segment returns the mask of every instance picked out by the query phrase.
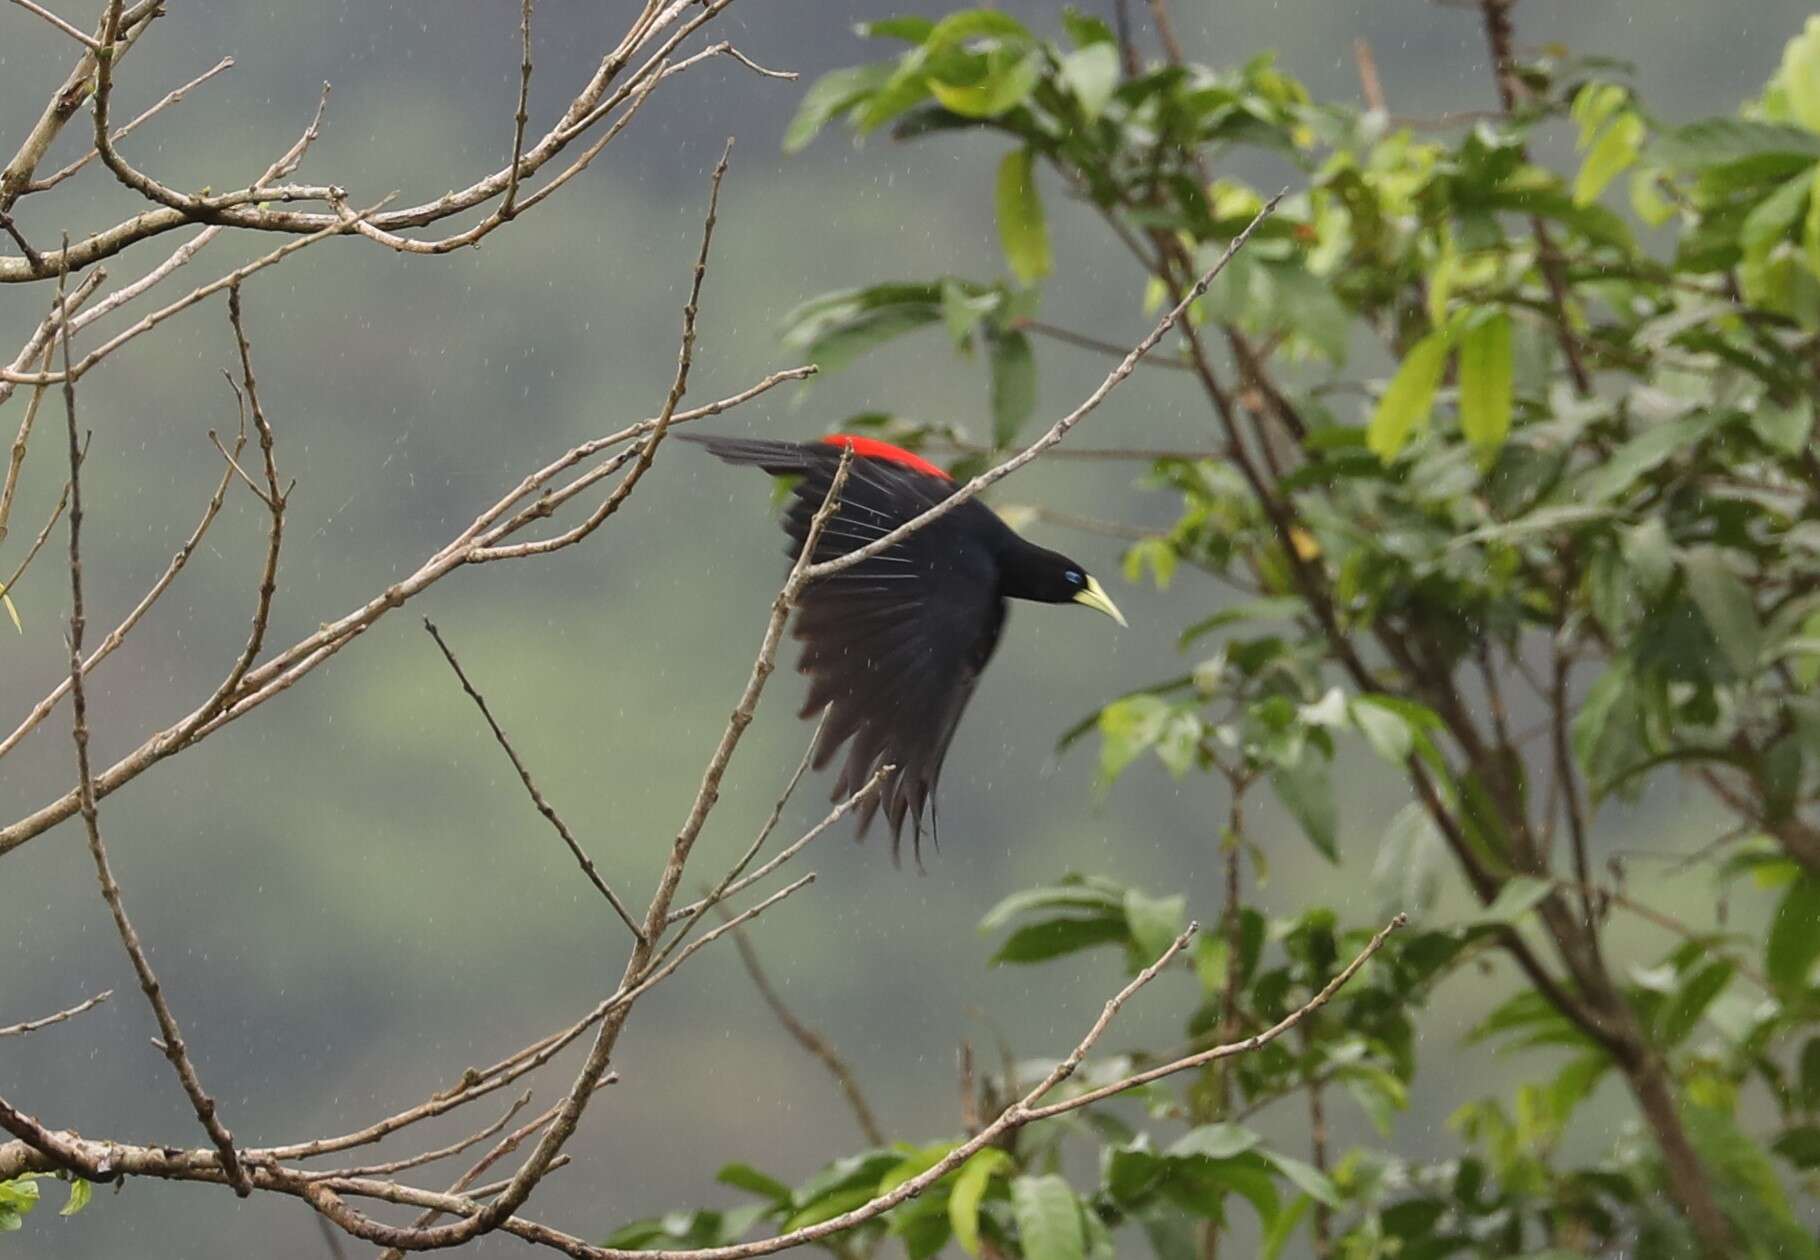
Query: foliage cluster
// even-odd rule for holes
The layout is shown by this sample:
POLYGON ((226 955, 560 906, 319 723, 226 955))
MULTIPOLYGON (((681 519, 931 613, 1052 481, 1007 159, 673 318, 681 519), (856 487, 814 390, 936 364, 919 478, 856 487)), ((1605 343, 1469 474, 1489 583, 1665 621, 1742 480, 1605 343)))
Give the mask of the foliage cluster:
MULTIPOLYGON (((785 338, 831 368, 927 327, 988 366, 990 434, 875 413, 848 422, 975 469, 1024 435, 1039 392, 1042 282, 1059 268, 1044 206, 1058 193, 1096 214, 1132 265, 1133 306, 1174 302, 1267 201, 1234 167, 1274 160, 1292 190, 1200 303, 1171 363, 1207 409, 1208 457, 1154 459, 1149 484, 1179 507, 1174 525, 1130 542, 1127 575, 1166 587, 1185 566, 1217 576, 1236 596, 1216 608, 1182 607, 1184 668, 1108 705, 1063 740, 1097 734, 1102 785, 1152 754, 1177 777, 1206 773, 1229 788, 1230 898, 1192 957, 1191 1049, 1266 1027, 1321 987, 1372 926, 1317 906, 1272 922, 1242 899, 1248 792, 1268 785, 1323 854, 1335 853, 1334 756, 1353 743, 1406 779, 1410 803, 1388 826, 1377 865, 1383 897, 1419 919, 1294 1040, 1021 1132, 920 1197, 828 1247, 858 1257, 895 1238, 916 1258, 954 1242, 970 1254, 1064 1260, 1111 1254, 1126 1228, 1166 1259, 1211 1254, 1235 1209, 1254 1215, 1269 1257, 1296 1243, 1331 1257, 1820 1255, 1799 1205, 1820 1174, 1820 825, 1820 469, 1812 439, 1820 379, 1820 18, 1793 39, 1765 91, 1734 114, 1678 124, 1652 115, 1622 64, 1553 48, 1517 57, 1505 1, 1480 6, 1501 109, 1434 125, 1314 97, 1268 55, 1219 71, 1166 56, 1148 65, 1101 20, 1070 11, 1051 35, 990 9, 872 22, 861 33, 895 47, 883 60, 827 75, 808 90, 785 144, 797 150, 824 130, 1004 146, 992 188, 1006 275, 894 279, 813 298, 791 316, 785 338), (1716 902, 1735 880, 1774 892, 1777 908, 1762 925, 1686 924, 1630 894, 1621 862, 1597 870, 1599 810, 1674 774, 1710 796, 1732 824, 1685 862, 1708 873, 1716 902), (1473 1041, 1546 1053, 1535 1080, 1457 1112, 1447 1159, 1400 1157, 1397 1120, 1418 1080, 1424 1002, 1492 965, 1509 964, 1522 985, 1472 1032, 1473 1041), (1562 1155, 1562 1135, 1596 1087, 1613 1080, 1636 1118, 1590 1163, 1562 1155), (1293 1099, 1309 1111, 1310 1156, 1272 1150, 1245 1121, 1259 1109, 1293 1099), (1611 920, 1631 914, 1669 932, 1673 945, 1643 965, 1608 959, 1611 920), (1330 1150, 1323 1108, 1342 1095, 1369 1117, 1377 1143, 1330 1150), (1531 152, 1565 136, 1578 156, 1558 171, 1531 152), (1449 887, 1480 907, 1450 920, 1434 908, 1449 887)), ((1010 897, 987 918, 1001 965, 1039 965, 1084 949, 1122 949, 1135 972, 1183 926, 1185 902, 1080 874, 1010 897)), ((744 1165, 721 1175, 752 1202, 627 1226, 614 1241, 635 1247, 730 1243, 760 1222, 786 1228, 834 1216, 940 1159, 948 1141, 862 1151, 794 1186, 744 1165)), ((986 1115, 1035 1071, 1010 1062, 981 1092, 986 1115)), ((1162 1053, 1092 1062, 1084 1083, 1114 1078, 1162 1053)))

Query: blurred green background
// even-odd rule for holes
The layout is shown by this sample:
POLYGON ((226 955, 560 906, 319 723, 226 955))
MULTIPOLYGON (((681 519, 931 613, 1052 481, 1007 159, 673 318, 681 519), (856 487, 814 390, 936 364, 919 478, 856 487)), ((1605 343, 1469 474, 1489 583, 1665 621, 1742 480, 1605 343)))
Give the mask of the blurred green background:
MULTIPOLYGON (((587 545, 546 560, 459 572, 282 699, 106 802, 101 817, 130 906, 229 1125, 248 1144, 335 1133, 412 1102, 588 1008, 619 976, 625 934, 540 820, 417 621, 437 620, 556 804, 619 890, 641 906, 747 669, 783 565, 763 482, 672 445, 619 519, 587 545)), ((802 71, 797 85, 762 79, 722 59, 668 82, 586 176, 478 249, 439 259, 399 257, 364 242, 331 241, 248 283, 245 298, 259 378, 295 491, 271 644, 287 644, 409 571, 527 469, 580 440, 656 412, 667 384, 711 166, 727 134, 738 138, 705 296, 691 402, 720 397, 791 361, 775 333, 790 306, 825 289, 897 276, 997 274, 988 145, 854 146, 832 134, 795 159, 777 147, 804 82, 875 53, 850 28, 896 5, 742 0, 710 28, 764 64, 802 71)), ((942 792, 943 845, 920 874, 840 831, 801 859, 821 880, 758 927, 755 940, 788 999, 852 1059, 892 1135, 920 1141, 957 1128, 956 1049, 963 1039, 1037 1056, 1066 1049, 1119 980, 1113 956, 1029 970, 987 970, 975 922, 1002 894, 1071 869, 1103 871, 1153 890, 1186 889, 1200 918, 1217 914, 1223 791, 1145 766, 1095 804, 1090 750, 1054 758, 1054 736, 1108 696, 1171 671, 1176 631, 1223 596, 1191 572, 1166 596, 1108 581, 1134 626, 1024 606, 956 741, 942 792)), ((325 130, 300 177, 339 183, 362 205, 395 188, 415 202, 503 163, 517 81, 517 4, 386 3, 175 4, 124 64, 121 118, 231 52, 239 65, 134 135, 126 150, 179 187, 239 185, 296 136, 325 78, 335 84, 325 130)), ((729 950, 714 950, 640 1006, 615 1063, 625 1082, 601 1097, 533 1213, 585 1236, 669 1207, 723 1200, 712 1173, 737 1158, 793 1178, 860 1142, 833 1088, 764 1011, 729 950)), ((199 1141, 98 895, 79 829, 66 823, 0 864, 0 1023, 36 1017, 112 986, 116 1000, 80 1021, 0 1048, 0 1091, 55 1124, 134 1140, 199 1141)), ((83 386, 92 629, 124 614, 190 530, 218 472, 205 432, 232 427, 231 336, 214 302, 139 341, 83 386)), ((1174 7, 1190 55, 1222 65, 1271 49, 1319 95, 1356 96, 1351 39, 1371 40, 1393 111, 1417 115, 1493 104, 1476 16, 1416 0, 1193 0, 1174 7)), ((1667 118, 1727 112, 1762 84, 1809 3, 1529 2, 1517 9, 1520 38, 1633 59, 1645 100, 1667 118)), ((204 696, 244 637, 263 538, 259 505, 238 490, 187 573, 93 683, 96 742, 104 764, 204 696)), ((68 1222, 42 1211, 0 1247, 23 1256, 323 1256, 324 1244, 303 1205, 182 1186, 133 1185, 68 1222)), ((984 365, 960 366, 934 331, 802 391, 780 390, 714 427, 804 437, 868 408, 950 419, 986 432, 984 365)), ((1253 822, 1273 868, 1258 900, 1281 911, 1323 900, 1358 918, 1378 912, 1367 875, 1402 788, 1361 761, 1343 781, 1343 870, 1331 869, 1274 813, 1253 822)), ((1057 203, 1046 319, 1125 344, 1145 331, 1137 280, 1086 218, 1057 203)), ((736 764, 692 872, 707 881, 750 836, 803 748, 799 682, 782 671, 736 764)), ((1424 1030, 1447 1052, 1428 1055, 1397 1142, 1412 1155, 1442 1149, 1448 1112, 1519 1066, 1456 1044, 1507 981, 1445 989, 1424 1030)), ((8 729, 64 670, 62 568, 49 554, 15 593, 26 629, 0 626, 0 725, 8 729)), ((546 0, 537 7, 532 131, 548 124, 637 6, 546 0)), ((1129 466, 1048 462, 1006 484, 996 498, 1147 524, 1170 517, 1129 466)), ((0 147, 10 153, 68 68, 69 42, 11 6, 0 12, 0 147)), ((1205 417, 1171 373, 1140 373, 1080 430, 1083 443, 1191 444, 1205 417)), ((1686 850, 1714 834, 1701 799, 1672 785, 1600 819, 1601 854, 1686 850)), ((18 207, 20 227, 41 245, 111 223, 133 204, 98 171, 18 207)), ((0 765, 0 819, 35 809, 72 780, 65 712, 0 765)), ((60 416, 48 409, 0 564, 8 572, 62 484, 60 416)), ((1042 415, 1059 415, 1100 379, 1103 361, 1043 345, 1042 415)), ((1109 1043, 1169 1040, 1193 994, 1160 985, 1124 1017, 1109 1043)), ((41 285, 0 292, 0 345, 18 345, 51 297, 41 285)), ((1117 544, 1039 525, 1031 533, 1113 578, 1117 544)), ((272 245, 221 240, 189 268, 192 284, 272 245)), ((821 817, 828 782, 812 779, 789 809, 784 829, 821 817)), ((1662 904, 1706 918, 1712 893, 1695 883, 1661 890, 1662 904)), ((536 1082, 545 1102, 566 1085, 573 1053, 536 1082)), ((1264 1113, 1262 1125, 1298 1148, 1298 1118, 1264 1113)), ((108 265, 118 280, 149 267, 157 247, 108 265)), ((1044 30, 1050 5, 1005 4, 1044 30)), ((52 157, 78 152, 80 118, 52 157)), ((24 396, 0 411, 10 433, 24 396)))

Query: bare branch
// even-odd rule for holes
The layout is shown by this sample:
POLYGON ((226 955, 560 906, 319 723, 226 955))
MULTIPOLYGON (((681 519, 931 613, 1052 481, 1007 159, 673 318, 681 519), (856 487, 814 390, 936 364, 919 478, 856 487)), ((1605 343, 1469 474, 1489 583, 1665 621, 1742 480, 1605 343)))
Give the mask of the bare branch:
POLYGON ((607 497, 582 523, 552 538, 502 547, 482 547, 470 554, 470 563, 545 554, 577 543, 599 528, 622 504, 652 465, 655 452, 669 429, 686 389, 694 354, 699 301, 717 219, 720 188, 729 163, 733 140, 729 138, 711 177, 709 202, 700 246, 683 315, 683 321, 677 365, 670 388, 656 422, 638 450, 633 467, 607 497))
MULTIPOLYGON (((91 94, 99 56, 98 41, 85 50, 52 97, 17 152, 0 171, 0 210, 10 210, 29 184, 37 168, 58 135, 91 94)), ((112 53, 116 64, 162 11, 164 0, 141 0, 122 14, 117 29, 120 38, 112 53)), ((78 257, 71 258, 67 245, 59 255, 20 275, 10 275, 6 259, 0 259, 0 279, 34 279, 53 274, 69 274, 100 258, 81 259, 82 246, 77 247, 78 257)))
POLYGON ((101 47, 96 39, 31 0, 13 0, 14 3, 43 19, 64 33, 92 50, 101 47))
POLYGON ((70 476, 69 565, 72 597, 69 639, 69 655, 73 713, 72 731, 76 752, 80 809, 88 835, 90 851, 105 901, 163 1035, 161 1048, 171 1063, 201 1122, 220 1154, 223 1171, 239 1196, 248 1197, 252 1188, 227 1128, 219 1120, 213 1099, 205 1092, 189 1056, 179 1027, 125 909, 120 888, 112 872, 100 830, 89 750, 89 736, 81 650, 85 624, 80 541, 83 515, 81 488, 82 450, 77 428, 74 377, 68 373, 70 322, 66 306, 60 325, 65 374, 63 388, 66 416, 70 476))
MULTIPOLYGON (((517 502, 541 488, 562 472, 604 449, 649 434, 658 422, 651 418, 576 447, 523 480, 411 574, 352 611, 328 623, 245 675, 239 694, 221 712, 191 732, 189 743, 197 742, 292 687, 392 611, 467 562, 478 538, 517 502)), ((189 744, 176 743, 176 737, 192 719, 187 718, 151 736, 95 779, 96 792, 103 798, 189 744)), ((0 857, 78 812, 77 794, 73 789, 25 817, 0 829, 0 857)), ((776 372, 730 397, 672 416, 672 425, 716 415, 766 393, 785 381, 805 379, 816 371, 812 364, 776 372)))
POLYGON ((833 1076, 844 1097, 865 1140, 873 1146, 884 1146, 886 1140, 873 1112, 851 1069, 825 1037, 806 1025, 789 1009, 771 983, 763 968, 755 949, 743 931, 735 931, 734 942, 748 975, 761 998, 792 1038, 833 1076))
POLYGON ((1202 294, 1243 246, 1260 223, 1271 214, 1286 193, 1286 189, 1270 199, 1247 226, 1231 242, 1213 266, 1199 278, 1153 328, 1075 409, 1056 422, 1049 430, 1022 451, 977 476, 932 507, 866 545, 810 567, 804 575, 811 581, 845 570, 882 553, 1027 464, 1062 441, 1076 424, 1094 410, 1136 367, 1202 294))
MULTIPOLYGON (((101 644, 82 664, 85 676, 117 648, 175 579, 200 544, 209 527, 221 510, 234 473, 231 468, 224 471, 198 525, 174 555, 162 574, 124 619, 107 635, 101 644)), ((13 732, 0 742, 0 758, 5 757, 54 710, 55 706, 70 689, 71 680, 66 676, 31 711, 13 732)), ((233 450, 237 455, 244 445, 245 435, 243 430, 233 450)))
POLYGON ((522 54, 520 85, 514 121, 514 137, 507 186, 498 214, 502 220, 513 217, 518 192, 524 148, 525 131, 528 121, 528 93, 533 72, 531 34, 531 25, 533 0, 522 0, 520 25, 522 54))
POLYGON ((600 874, 569 828, 544 797, 507 736, 491 712, 484 698, 473 685, 434 623, 425 616, 423 624, 457 677, 464 690, 475 703, 498 743, 516 770, 536 809, 554 828, 578 862, 584 873, 636 938, 643 940, 642 931, 622 901, 600 874))
MULTIPOLYGON (((221 73, 235 66, 235 58, 227 56, 218 61, 215 65, 173 90, 113 133, 111 139, 116 143, 142 124, 167 108, 181 102, 189 91, 221 73)), ((24 193, 35 193, 49 190, 75 175, 100 155, 92 147, 89 152, 49 176, 31 181, 24 189, 24 193)))
POLYGON ((341 1177, 360 1177, 388 1175, 433 1163, 460 1153, 497 1134, 531 1101, 531 1091, 526 1091, 517 1098, 500 1118, 481 1130, 465 1137, 451 1145, 385 1163, 307 1174, 313 1179, 331 1179, 341 1177))
POLYGON ((73 1007, 58 1012, 47 1017, 0 1028, 0 1038, 24 1035, 71 1019, 84 1013, 109 999, 113 993, 111 989, 102 992, 73 1007))

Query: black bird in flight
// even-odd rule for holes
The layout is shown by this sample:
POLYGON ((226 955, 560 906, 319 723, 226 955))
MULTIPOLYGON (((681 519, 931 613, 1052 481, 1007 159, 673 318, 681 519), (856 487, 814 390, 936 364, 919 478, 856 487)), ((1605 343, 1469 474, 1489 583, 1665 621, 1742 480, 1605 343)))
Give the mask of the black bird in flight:
MULTIPOLYGON (((804 644, 798 668, 811 679, 801 718, 827 713, 811 757, 818 771, 849 745, 832 797, 840 801, 863 786, 882 764, 898 767, 888 783, 863 805, 858 827, 862 836, 881 806, 892 833, 895 859, 907 816, 918 856, 925 805, 934 821, 932 798, 953 733, 1000 638, 1010 599, 1083 604, 1127 624, 1100 584, 1075 561, 1024 540, 978 499, 966 502, 875 557, 811 583, 801 595, 793 635, 804 644)), ((872 438, 833 435, 811 443, 690 436, 724 461, 798 478, 784 523, 793 560, 799 555, 813 516, 824 503, 845 446, 854 455, 837 513, 826 523, 811 561, 821 563, 870 543, 954 493, 958 486, 944 470, 910 452, 872 438)))

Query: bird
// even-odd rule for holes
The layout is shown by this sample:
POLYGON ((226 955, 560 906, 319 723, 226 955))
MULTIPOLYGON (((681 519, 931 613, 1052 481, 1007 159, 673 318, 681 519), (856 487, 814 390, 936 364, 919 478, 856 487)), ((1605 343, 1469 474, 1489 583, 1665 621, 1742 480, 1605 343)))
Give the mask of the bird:
MULTIPOLYGON (((822 771, 847 747, 831 798, 845 801, 887 764, 897 769, 861 807, 857 831, 862 839, 881 810, 889 827, 893 860, 899 862, 904 824, 908 821, 919 868, 925 809, 937 844, 935 797, 943 764, 959 722, 1002 636, 1009 600, 1082 605, 1129 624, 1099 582, 1074 560, 1024 539, 982 502, 971 498, 874 557, 810 582, 799 595, 791 634, 802 644, 798 670, 810 680, 799 718, 821 720, 811 749, 810 766, 822 771)), ((852 451, 849 472, 835 513, 826 521, 811 561, 819 564, 871 543, 955 493, 958 487, 948 472, 919 455, 875 438, 835 433, 809 442, 684 435, 721 460, 796 479, 783 523, 792 562, 799 558, 813 517, 824 504, 845 449, 852 451)))

